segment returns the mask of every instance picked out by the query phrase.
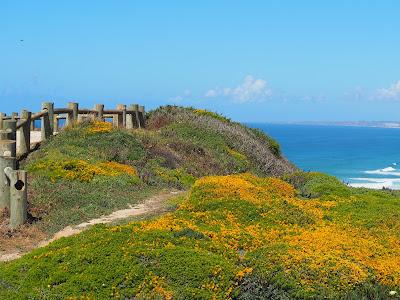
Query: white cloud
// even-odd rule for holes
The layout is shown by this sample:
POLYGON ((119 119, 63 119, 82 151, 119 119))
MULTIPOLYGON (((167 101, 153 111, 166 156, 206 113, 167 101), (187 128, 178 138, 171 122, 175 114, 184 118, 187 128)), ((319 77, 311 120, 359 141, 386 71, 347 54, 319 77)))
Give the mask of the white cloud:
POLYGON ((244 78, 243 83, 233 88, 225 87, 227 88, 217 88, 211 89, 206 92, 205 97, 211 98, 216 97, 222 96, 232 98, 234 101, 242 103, 254 101, 262 101, 267 99, 272 95, 272 91, 269 87, 266 81, 262 79, 257 79, 250 75, 249 75, 244 78))
POLYGON ((380 99, 396 100, 400 100, 400 80, 399 80, 387 88, 378 89, 376 93, 377 98, 380 99))

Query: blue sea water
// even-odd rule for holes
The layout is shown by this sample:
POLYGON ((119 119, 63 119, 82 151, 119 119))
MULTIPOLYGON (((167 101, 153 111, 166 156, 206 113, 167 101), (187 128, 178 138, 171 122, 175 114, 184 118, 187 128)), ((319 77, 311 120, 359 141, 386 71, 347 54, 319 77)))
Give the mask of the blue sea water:
POLYGON ((400 128, 381 128, 346 126, 289 125, 285 124, 247 124, 252 127, 259 128, 274 138, 280 143, 283 154, 300 168, 306 171, 319 171, 333 175, 355 187, 382 188, 400 189, 400 128))

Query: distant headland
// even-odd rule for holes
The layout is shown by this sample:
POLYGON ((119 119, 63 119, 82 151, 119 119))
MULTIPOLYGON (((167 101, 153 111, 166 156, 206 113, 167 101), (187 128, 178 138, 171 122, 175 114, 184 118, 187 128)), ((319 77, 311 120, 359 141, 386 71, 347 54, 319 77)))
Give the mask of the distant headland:
POLYGON ((400 122, 398 121, 291 121, 289 122, 273 122, 276 124, 282 124, 301 125, 305 125, 326 126, 343 126, 366 127, 389 128, 400 128, 400 122))

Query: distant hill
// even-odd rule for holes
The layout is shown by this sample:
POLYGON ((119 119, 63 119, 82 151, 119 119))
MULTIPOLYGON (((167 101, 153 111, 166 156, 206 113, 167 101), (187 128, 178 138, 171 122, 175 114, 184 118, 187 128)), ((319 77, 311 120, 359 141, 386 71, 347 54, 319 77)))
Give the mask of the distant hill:
POLYGON ((367 127, 390 128, 400 128, 400 122, 396 121, 339 121, 304 121, 302 122, 285 122, 285 124, 304 125, 310 125, 331 126, 346 126, 367 127))

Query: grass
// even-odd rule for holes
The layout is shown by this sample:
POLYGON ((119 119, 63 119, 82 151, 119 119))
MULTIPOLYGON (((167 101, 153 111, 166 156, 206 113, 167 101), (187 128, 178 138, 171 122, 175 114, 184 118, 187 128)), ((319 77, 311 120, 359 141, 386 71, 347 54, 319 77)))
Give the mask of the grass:
POLYGON ((302 188, 295 189, 291 184, 276 178, 263 178, 247 173, 234 175, 204 177, 194 183, 188 195, 171 201, 171 205, 178 207, 176 211, 161 216, 117 226, 97 226, 77 236, 61 239, 44 248, 36 250, 19 260, 2 265, 0 272, 0 298, 24 299, 85 297, 100 299, 116 298, 159 299, 322 299, 398 299, 398 296, 389 296, 389 291, 400 289, 399 220, 400 205, 397 194, 349 188, 331 177, 319 173, 296 174, 303 177, 302 188), (362 223, 366 220, 374 220, 379 213, 383 216, 372 226, 362 223), (318 197, 302 197, 301 190, 307 194, 319 193, 318 197))
POLYGON ((132 184, 129 176, 108 177, 106 178, 99 177, 89 182, 83 182, 75 180, 58 180, 54 182, 43 176, 34 176, 31 180, 30 185, 31 191, 38 193, 30 199, 35 200, 30 203, 30 211, 38 220, 33 224, 48 234, 54 233, 69 225, 78 224, 96 217, 109 214, 114 211, 125 207, 129 204, 139 203, 160 190, 156 187, 132 184))

